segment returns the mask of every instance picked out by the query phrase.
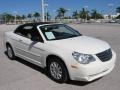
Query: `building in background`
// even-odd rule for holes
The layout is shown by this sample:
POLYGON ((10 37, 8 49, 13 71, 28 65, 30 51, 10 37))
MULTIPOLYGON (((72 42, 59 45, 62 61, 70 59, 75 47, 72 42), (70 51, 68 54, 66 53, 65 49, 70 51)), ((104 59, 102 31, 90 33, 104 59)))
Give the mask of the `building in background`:
POLYGON ((102 16, 104 16, 104 19, 114 19, 120 15, 120 13, 116 13, 118 14, 108 15, 107 14, 102 16))

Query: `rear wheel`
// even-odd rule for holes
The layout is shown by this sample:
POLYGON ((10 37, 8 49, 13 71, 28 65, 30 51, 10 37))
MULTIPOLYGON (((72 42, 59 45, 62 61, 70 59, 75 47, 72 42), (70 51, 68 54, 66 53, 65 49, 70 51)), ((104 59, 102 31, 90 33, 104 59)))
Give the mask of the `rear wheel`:
POLYGON ((8 58, 11 58, 9 59, 13 60, 15 59, 15 55, 13 50, 11 46, 9 44, 6 46, 7 50, 7 54, 8 58))
POLYGON ((68 80, 68 76, 67 69, 64 63, 58 58, 50 58, 48 63, 47 68, 50 78, 59 83, 62 83, 67 81, 68 80))

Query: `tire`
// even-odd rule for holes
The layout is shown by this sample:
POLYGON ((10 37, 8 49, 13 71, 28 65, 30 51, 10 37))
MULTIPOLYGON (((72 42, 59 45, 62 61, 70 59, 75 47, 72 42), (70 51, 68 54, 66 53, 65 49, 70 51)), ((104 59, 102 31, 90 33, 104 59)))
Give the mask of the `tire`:
POLYGON ((62 59, 56 58, 50 58, 48 63, 47 66, 48 75, 49 75, 51 79, 58 83, 63 83, 67 81, 68 79, 68 73, 67 69, 65 65, 61 60, 62 59))
POLYGON ((8 44, 7 46, 6 44, 7 51, 7 55, 9 59, 14 60, 15 59, 15 55, 13 50, 11 46, 8 44))

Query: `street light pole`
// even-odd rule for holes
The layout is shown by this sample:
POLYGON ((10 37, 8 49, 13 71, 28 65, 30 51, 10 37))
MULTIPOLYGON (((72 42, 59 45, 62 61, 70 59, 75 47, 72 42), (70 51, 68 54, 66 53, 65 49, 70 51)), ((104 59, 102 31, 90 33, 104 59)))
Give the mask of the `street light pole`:
POLYGON ((48 21, 48 17, 47 14, 48 16, 47 12, 48 14, 47 8, 46 6, 46 22, 48 21))
POLYGON ((88 6, 84 6, 84 7, 86 10, 86 22, 88 18, 87 14, 87 10, 88 6))
POLYGON ((46 16, 45 14, 46 18, 45 22, 46 21, 47 23, 47 17, 48 19, 47 14, 48 11, 47 10, 48 4, 44 4, 45 12, 46 16))
POLYGON ((15 16, 15 20, 14 21, 16 25, 17 23, 17 11, 14 11, 15 16))
POLYGON ((44 8, 44 0, 41 0, 42 6, 42 22, 46 21, 45 20, 45 14, 44 11, 45 13, 44 8))

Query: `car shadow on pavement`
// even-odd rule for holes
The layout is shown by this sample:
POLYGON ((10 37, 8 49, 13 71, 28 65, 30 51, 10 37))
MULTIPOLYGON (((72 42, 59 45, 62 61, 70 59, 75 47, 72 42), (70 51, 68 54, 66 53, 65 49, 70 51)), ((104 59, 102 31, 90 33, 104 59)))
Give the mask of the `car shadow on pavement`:
POLYGON ((46 70, 42 68, 41 67, 36 65, 24 60, 25 59, 22 59, 18 57, 17 56, 15 60, 25 65, 26 66, 27 66, 35 70, 40 72, 41 73, 46 75, 46 70))
POLYGON ((103 77, 99 78, 90 82, 80 81, 76 81, 70 80, 66 83, 69 84, 77 86, 85 86, 93 83, 97 81, 103 77))
MULTIPOLYGON (((36 65, 24 60, 24 59, 21 59, 22 58, 16 57, 15 61, 17 61, 25 65, 24 65, 29 67, 47 76, 49 79, 52 79, 48 76, 47 71, 46 69, 44 69, 36 65)), ((97 79, 91 82, 84 82, 84 81, 73 81, 73 80, 69 80, 65 84, 76 85, 76 86, 85 86, 88 85, 102 78, 97 79)), ((7 53, 6 52, 4 52, 7 57, 7 53)), ((61 82, 60 84, 62 84, 61 82)), ((14 61, 14 60, 13 60, 14 61)), ((64 83, 63 84, 64 84, 64 83)))
MULTIPOLYGON (((21 63, 25 65, 26 66, 27 66, 33 69, 42 73, 42 74, 46 74, 46 70, 38 66, 27 61, 21 58, 17 57, 16 56, 15 61, 16 61, 21 63)), ((4 53, 7 57, 7 52, 5 52, 4 53)), ((12 61, 14 61, 13 59, 12 61)))

